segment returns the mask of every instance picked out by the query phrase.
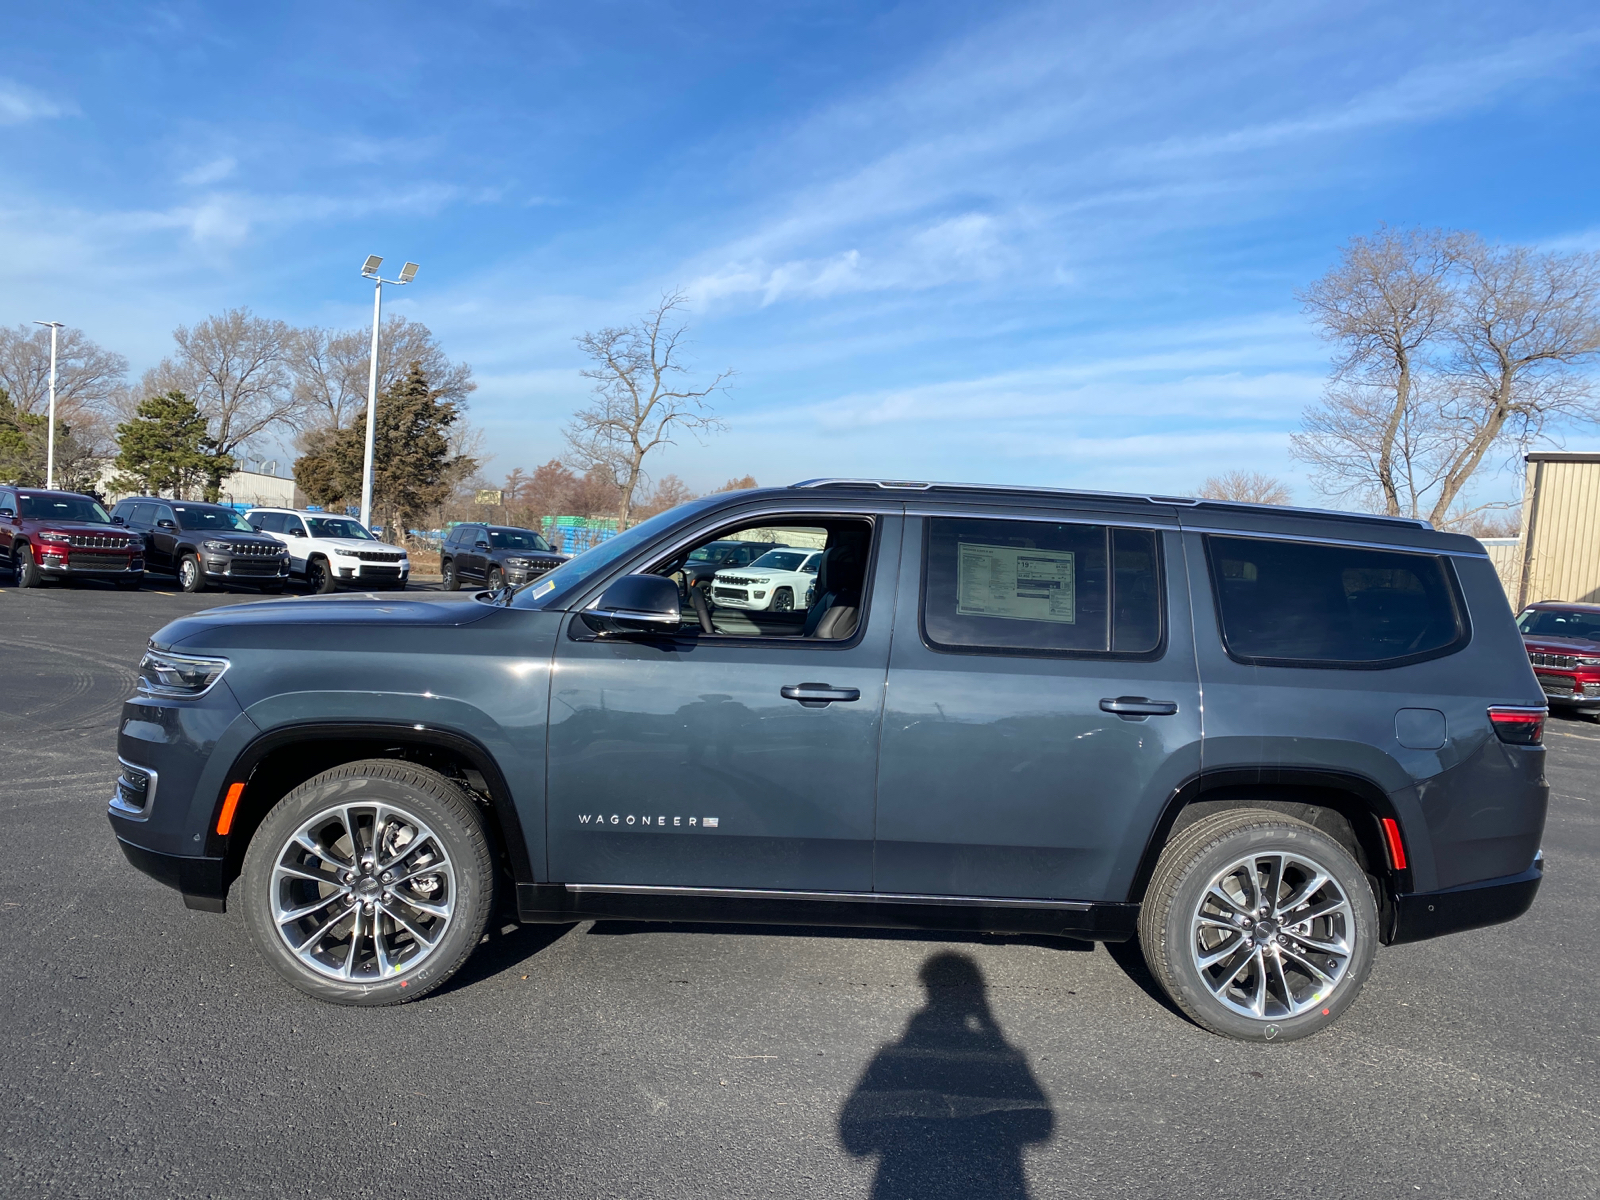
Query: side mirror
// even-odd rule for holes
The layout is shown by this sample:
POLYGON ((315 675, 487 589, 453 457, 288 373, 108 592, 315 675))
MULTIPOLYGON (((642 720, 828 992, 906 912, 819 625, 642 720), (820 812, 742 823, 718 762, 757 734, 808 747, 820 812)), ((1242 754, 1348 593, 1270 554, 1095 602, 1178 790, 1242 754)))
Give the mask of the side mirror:
POLYGON ((488 541, 479 541, 475 542, 475 549, 488 550, 490 547, 488 541))
POLYGON ((176 524, 172 519, 163 518, 157 521, 158 527, 165 529, 176 529, 176 524))
POLYGON ((15 518, 15 513, 13 509, 8 507, 0 508, 0 518, 11 519, 15 518))
POLYGON ((113 515, 111 518, 111 523, 119 525, 125 525, 125 520, 123 516, 117 515, 113 515))
POLYGON ((628 575, 608 587, 593 607, 581 614, 586 625, 597 633, 608 634, 635 633, 672 633, 680 627, 682 618, 678 588, 670 578, 653 575, 628 575))
POLYGON ((267 532, 263 526, 259 525, 252 525, 251 527, 254 532, 259 533, 263 533, 267 532))
POLYGON ((289 536, 293 537, 304 538, 306 535, 303 529, 297 528, 290 528, 288 531, 289 536))

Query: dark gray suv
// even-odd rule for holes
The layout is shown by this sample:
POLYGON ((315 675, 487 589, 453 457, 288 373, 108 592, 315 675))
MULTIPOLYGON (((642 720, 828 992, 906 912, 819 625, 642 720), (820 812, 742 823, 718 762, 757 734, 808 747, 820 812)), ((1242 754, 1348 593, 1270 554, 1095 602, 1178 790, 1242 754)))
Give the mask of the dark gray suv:
POLYGON ((173 574, 183 592, 203 591, 208 583, 247 583, 269 592, 282 592, 289 575, 290 563, 288 552, 279 543, 256 532, 237 511, 226 505, 144 496, 124 498, 115 506, 110 520, 143 538, 146 570, 173 574))
POLYGON ((1289 1041, 1328 1025, 1355 999, 1378 948, 1513 919, 1530 907, 1542 877, 1544 699, 1492 566, 1479 543, 1414 521, 1193 500, 993 487, 824 480, 702 499, 643 522, 520 589, 468 594, 341 596, 229 606, 176 620, 153 637, 123 717, 111 821, 127 858, 202 909, 221 910, 231 890, 262 953, 296 987, 333 1002, 380 1005, 418 997, 450 977, 477 944, 501 885, 528 923, 608 918, 791 923, 1026 933, 1139 944, 1155 978, 1194 1021, 1233 1038, 1289 1041), (773 612, 714 609, 690 583, 696 550, 719 540, 825 546, 811 605, 773 612))

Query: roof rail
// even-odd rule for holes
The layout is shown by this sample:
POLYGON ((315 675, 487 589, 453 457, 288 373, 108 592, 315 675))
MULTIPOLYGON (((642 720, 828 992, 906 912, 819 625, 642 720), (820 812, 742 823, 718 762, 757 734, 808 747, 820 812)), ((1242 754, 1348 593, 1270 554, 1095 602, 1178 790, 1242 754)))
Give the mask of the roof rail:
POLYGON ((832 477, 806 480, 790 485, 795 488, 868 487, 887 490, 932 491, 965 491, 1066 496, 1141 501, 1157 505, 1254 510, 1385 523, 1432 530, 1432 522, 1418 518, 1236 501, 1092 490, 1004 484, 981 484, 832 477))

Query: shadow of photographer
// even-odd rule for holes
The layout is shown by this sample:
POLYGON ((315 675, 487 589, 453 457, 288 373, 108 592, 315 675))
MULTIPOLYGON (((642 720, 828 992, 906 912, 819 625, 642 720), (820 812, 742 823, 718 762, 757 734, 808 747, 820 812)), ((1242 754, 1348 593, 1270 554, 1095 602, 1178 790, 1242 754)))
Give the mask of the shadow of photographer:
POLYGON ((930 956, 918 974, 927 992, 926 1006, 911 1018, 902 1037, 878 1051, 840 1113, 838 1134, 852 1156, 879 1156, 879 1167, 871 1195, 877 1200, 926 1200, 931 1197, 1025 1198, 1029 1195, 1023 1163, 1023 1147, 1048 1140, 1055 1116, 1023 1053, 1007 1042, 989 1007, 983 975, 970 955, 946 951, 930 956))

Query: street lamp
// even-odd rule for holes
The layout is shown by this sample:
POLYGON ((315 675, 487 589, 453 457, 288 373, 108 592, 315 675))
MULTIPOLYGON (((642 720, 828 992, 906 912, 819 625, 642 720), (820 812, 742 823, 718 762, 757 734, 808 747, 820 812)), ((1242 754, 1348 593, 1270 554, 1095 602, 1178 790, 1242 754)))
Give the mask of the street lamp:
POLYGON ((46 489, 54 489, 54 457, 57 363, 57 337, 59 328, 63 327, 63 323, 51 321, 35 321, 34 323, 49 327, 51 331, 51 341, 47 441, 47 468, 46 489))
POLYGON ((386 283, 397 286, 410 283, 416 274, 419 265, 409 262, 405 263, 397 280, 383 280, 378 273, 383 259, 376 255, 368 255, 362 269, 362 276, 375 282, 374 316, 369 373, 369 395, 368 399, 360 519, 362 525, 370 529, 374 470, 375 424, 381 303, 381 288, 386 283))

